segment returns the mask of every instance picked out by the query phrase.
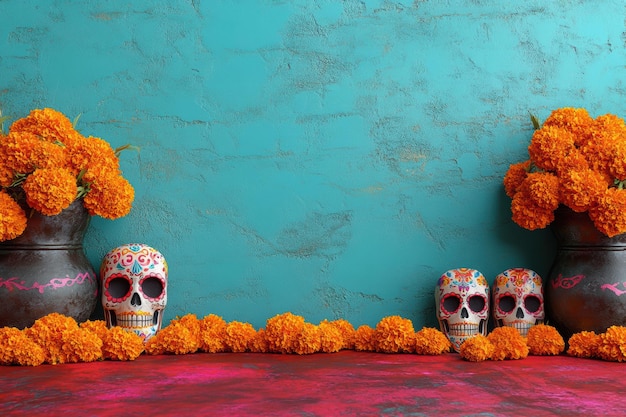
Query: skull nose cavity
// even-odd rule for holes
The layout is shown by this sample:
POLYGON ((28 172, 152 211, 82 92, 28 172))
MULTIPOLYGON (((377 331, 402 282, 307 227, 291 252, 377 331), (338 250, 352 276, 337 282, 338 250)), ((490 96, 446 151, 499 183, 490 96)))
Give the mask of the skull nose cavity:
POLYGON ((469 318, 469 315, 467 310, 464 306, 461 311, 461 318, 469 318))
POLYGON ((516 314, 516 318, 520 319, 524 318, 524 313, 520 307, 518 307, 516 314))
POLYGON ((141 304, 141 300, 138 294, 139 293, 134 293, 131 299, 130 304, 133 306, 140 306, 141 304))

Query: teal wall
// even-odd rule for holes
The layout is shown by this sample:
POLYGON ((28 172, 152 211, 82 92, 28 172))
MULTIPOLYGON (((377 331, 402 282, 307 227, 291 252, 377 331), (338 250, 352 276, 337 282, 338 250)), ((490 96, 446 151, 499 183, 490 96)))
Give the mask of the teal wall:
POLYGON ((122 154, 123 172, 137 190, 132 214, 115 222, 94 217, 86 241, 87 254, 95 266, 109 249, 127 242, 144 242, 161 250, 170 264, 170 285, 166 322, 177 315, 214 313, 261 327, 267 318, 289 310, 312 322, 343 317, 356 325, 377 323, 384 316, 397 314, 412 319, 416 328, 436 324, 433 296, 434 283, 444 270, 464 266, 480 269, 491 282, 496 274, 509 267, 525 266, 546 276, 555 247, 550 231, 528 232, 513 224, 501 182, 509 163, 523 160, 532 130, 529 111, 544 120, 552 109, 563 106, 585 107, 594 115, 610 112, 625 116, 625 6, 623 1, 589 1, 413 0, 409 1, 269 0, 136 0, 130 1, 0 0, 0 106, 6 115, 22 117, 33 108, 54 107, 72 118, 81 113, 79 129, 85 134, 103 137, 115 146, 132 143, 142 150, 122 154))

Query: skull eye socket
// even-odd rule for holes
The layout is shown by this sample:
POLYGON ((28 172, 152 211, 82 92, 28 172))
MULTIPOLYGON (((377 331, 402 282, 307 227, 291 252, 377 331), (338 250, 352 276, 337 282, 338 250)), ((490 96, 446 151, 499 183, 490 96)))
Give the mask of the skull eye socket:
POLYGON ((445 313, 450 314, 452 314, 456 312, 459 308, 461 304, 461 300, 460 299, 457 295, 451 294, 442 299, 441 306, 445 313))
POLYGON ((529 295, 525 297, 524 302, 524 306, 527 311, 531 313, 536 313, 534 312, 540 311, 539 310, 541 306, 541 301, 537 296, 531 295, 529 295))
POLYGON ((498 307, 501 312, 505 313, 509 313, 513 311, 516 306, 516 301, 514 297, 510 295, 503 295, 498 301, 498 307))
POLYGON ((475 296, 471 296, 468 300, 469 307, 474 313, 478 313, 482 312, 485 308, 486 304, 486 302, 485 298, 479 295, 473 295, 475 296))
POLYGON ((116 277, 108 280, 107 293, 114 301, 119 302, 126 298, 130 294, 131 284, 126 278, 122 277, 116 277))
POLYGON ((141 289, 145 296, 151 299, 156 299, 160 298, 163 293, 164 287, 163 282, 159 278, 153 277, 147 277, 141 281, 140 286, 141 284, 141 289))

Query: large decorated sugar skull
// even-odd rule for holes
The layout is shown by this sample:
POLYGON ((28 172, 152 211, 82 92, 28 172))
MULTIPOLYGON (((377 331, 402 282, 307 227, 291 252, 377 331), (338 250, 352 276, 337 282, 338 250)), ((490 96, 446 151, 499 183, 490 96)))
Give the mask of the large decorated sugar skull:
POLYGON ((481 334, 486 336, 489 316, 489 287, 486 279, 478 270, 466 268, 459 268, 446 271, 439 279, 435 289, 435 298, 439 324, 442 332, 447 336, 456 351, 459 352, 461 344, 469 338, 481 334))
POLYGON ((161 253, 153 248, 144 244, 126 244, 109 251, 103 259, 100 270, 102 290, 102 303, 105 317, 108 327, 118 326, 133 331, 142 337, 146 341, 160 330, 162 323, 162 317, 167 301, 168 266, 165 259, 161 253))
POLYGON ((493 287, 493 316, 496 326, 507 326, 516 328, 523 337, 527 336, 528 331, 533 325, 543 324, 545 316, 542 279, 535 271, 524 268, 512 268, 504 271, 496 276, 493 287))

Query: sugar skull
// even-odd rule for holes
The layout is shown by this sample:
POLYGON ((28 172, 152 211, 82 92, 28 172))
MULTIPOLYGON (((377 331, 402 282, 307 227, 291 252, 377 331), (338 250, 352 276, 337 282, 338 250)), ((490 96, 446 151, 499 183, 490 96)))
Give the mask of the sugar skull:
POLYGON ((516 328, 522 336, 526 337, 529 329, 533 326, 544 322, 545 315, 542 279, 535 271, 523 268, 512 268, 504 271, 496 276, 493 288, 493 316, 496 326, 507 326, 516 328))
POLYGON ((101 298, 106 321, 108 327, 118 326, 133 331, 142 337, 146 341, 160 330, 162 323, 162 317, 167 301, 168 266, 165 259, 161 253, 153 248, 144 244, 126 244, 113 249, 106 254, 101 265, 100 272, 102 289, 101 298))
POLYGON ((467 339, 478 334, 486 335, 489 316, 489 287, 486 279, 479 271, 467 268, 460 268, 447 271, 441 275, 435 288, 435 298, 439 324, 442 332, 447 336, 456 351, 459 352, 461 344, 467 339))

